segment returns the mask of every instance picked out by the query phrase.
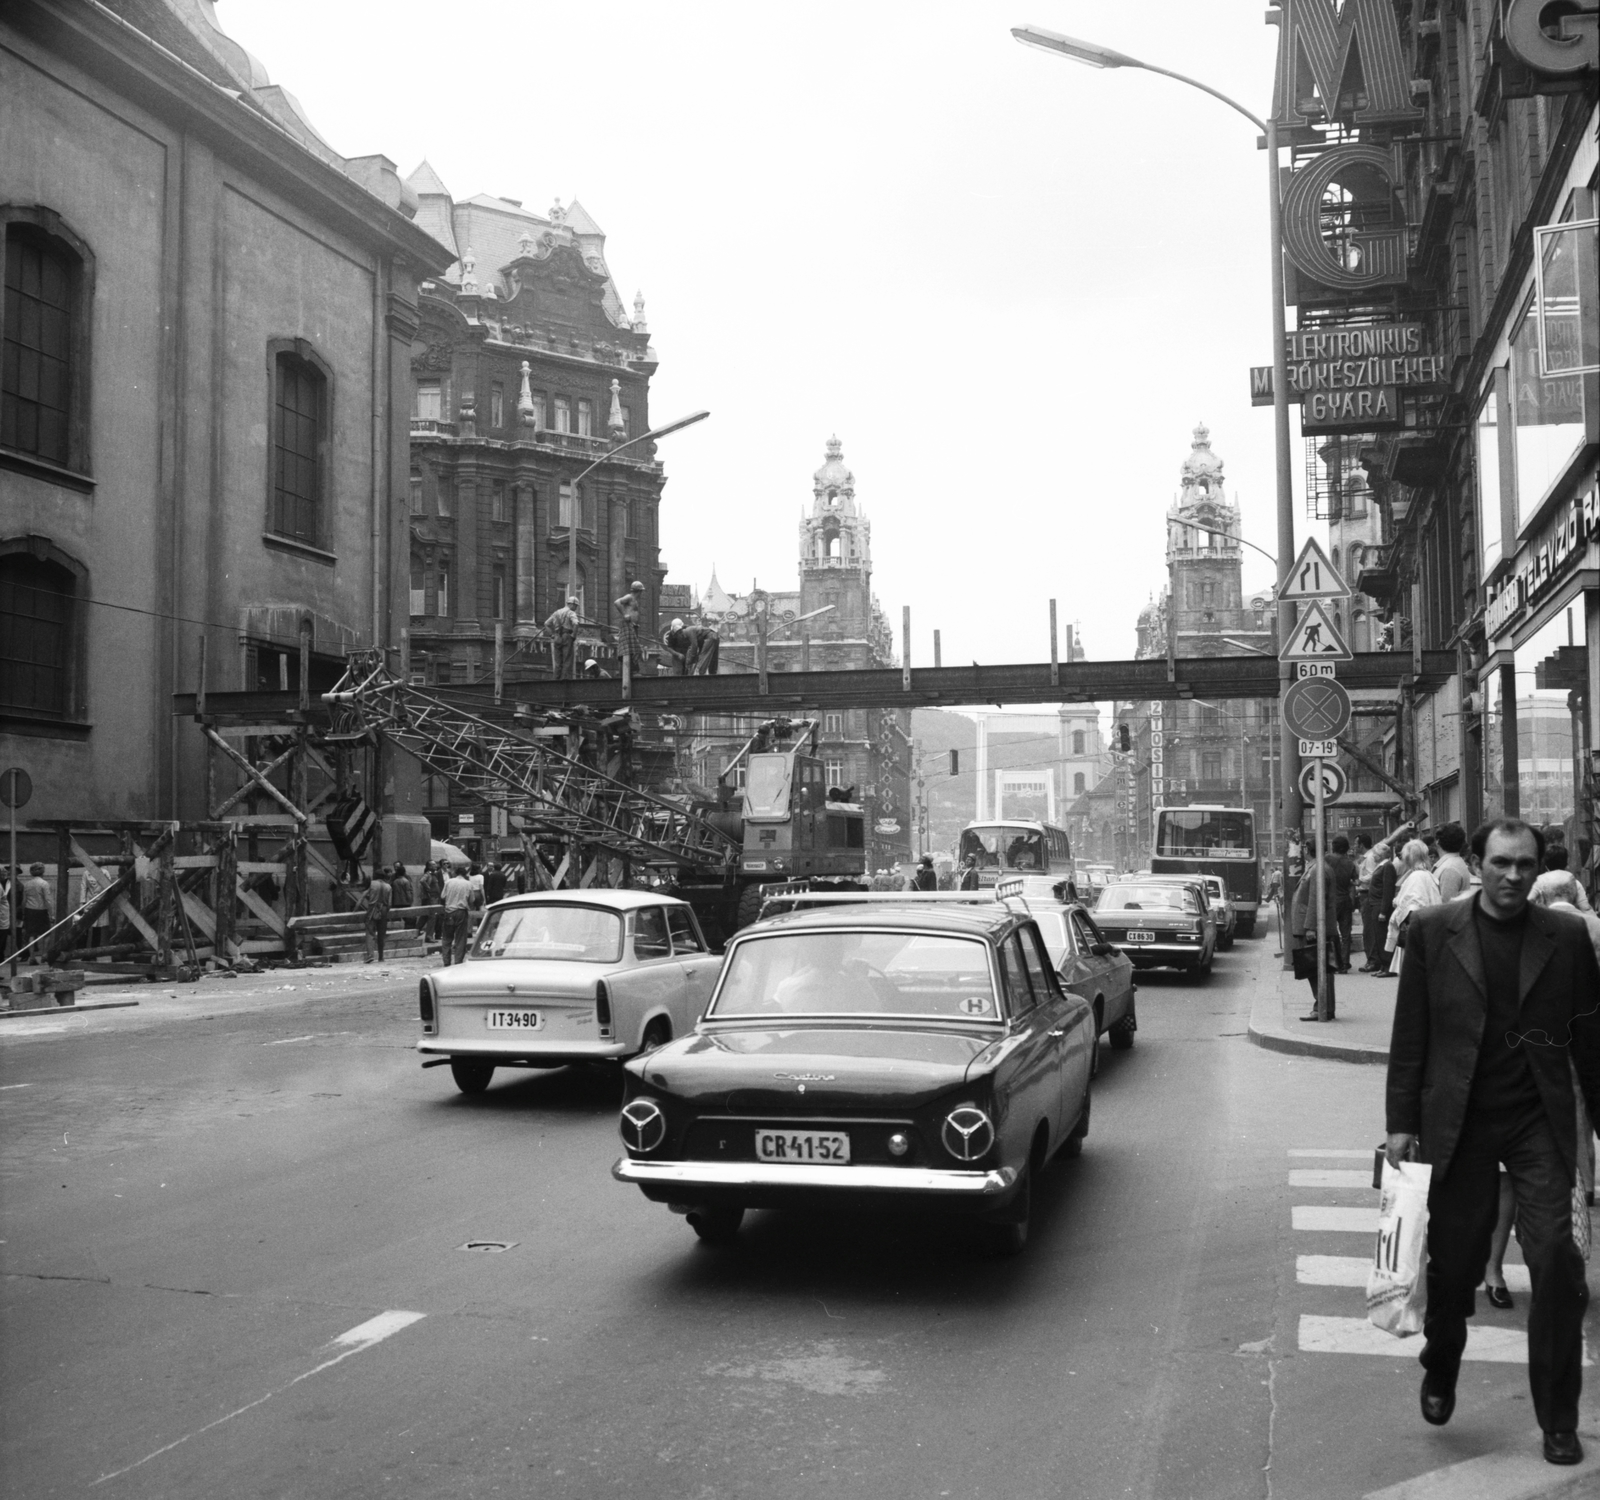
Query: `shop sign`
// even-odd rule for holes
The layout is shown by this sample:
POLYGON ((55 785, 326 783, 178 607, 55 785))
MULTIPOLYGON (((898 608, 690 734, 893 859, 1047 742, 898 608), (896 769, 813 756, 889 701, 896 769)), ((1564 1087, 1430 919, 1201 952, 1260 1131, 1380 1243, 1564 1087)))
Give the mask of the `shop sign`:
POLYGON ((1301 412, 1301 432, 1308 435, 1353 431, 1370 431, 1404 426, 1397 387, 1388 386, 1340 392, 1312 392, 1304 397, 1301 412))
POLYGON ((879 819, 875 825, 875 832, 881 835, 890 836, 899 834, 901 830, 899 822, 892 819, 879 819))
MULTIPOLYGON (((1359 417, 1396 422, 1400 420, 1396 387, 1437 386, 1447 382, 1445 357, 1422 352, 1423 332, 1420 323, 1386 323, 1303 329, 1285 336, 1290 402, 1304 404, 1303 418, 1318 421, 1354 420, 1359 417)), ((1273 398, 1273 371, 1271 365, 1251 368, 1251 396, 1253 405, 1271 405, 1273 398)))
POLYGON ((1600 30, 1600 20, 1594 0, 1582 0, 1560 8, 1534 0, 1507 0, 1503 20, 1503 37, 1510 52, 1535 73, 1558 80, 1570 79, 1600 65, 1600 46, 1596 45, 1600 30))
POLYGON ((1352 111, 1345 123, 1360 126, 1421 126, 1425 114, 1411 96, 1409 64, 1401 43, 1394 5, 1384 0, 1272 0, 1276 10, 1267 12, 1267 21, 1280 27, 1272 114, 1279 125, 1292 129, 1314 123, 1301 111, 1309 104, 1321 118, 1343 119, 1346 110, 1352 111), (1348 88, 1347 75, 1354 53, 1359 59, 1362 89, 1348 88))
POLYGON ((1583 495, 1565 503, 1539 536, 1519 550, 1514 572, 1486 603, 1485 632, 1491 639, 1501 634, 1524 608, 1532 606, 1581 562, 1588 541, 1600 531, 1600 487, 1593 486, 1583 495))

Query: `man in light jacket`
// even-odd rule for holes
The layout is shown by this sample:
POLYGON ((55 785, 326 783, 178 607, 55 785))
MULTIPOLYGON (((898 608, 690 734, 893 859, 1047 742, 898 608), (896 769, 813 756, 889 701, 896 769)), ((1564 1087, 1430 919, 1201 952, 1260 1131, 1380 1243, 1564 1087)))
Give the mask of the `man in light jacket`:
POLYGON ((1437 832, 1438 845, 1443 852, 1434 869, 1434 875, 1439 885, 1441 901, 1448 903, 1463 895, 1473 886, 1472 871, 1462 853, 1467 844, 1467 837, 1460 823, 1444 824, 1437 832))
POLYGON ((1580 1144, 1578 1090, 1593 1120, 1600 1109, 1600 972, 1582 920, 1528 902, 1544 847, 1541 834, 1518 819, 1499 819, 1480 828, 1471 839, 1483 882, 1475 898, 1421 908, 1413 914, 1394 1016, 1386 1092, 1386 1155, 1394 1165, 1416 1152, 1432 1166, 1421 1406, 1425 1422, 1443 1426, 1454 1412, 1458 1372, 1497 1215, 1500 1165, 1513 1182, 1520 1244, 1533 1283, 1528 1322, 1528 1371, 1533 1403, 1548 1462, 1575 1465, 1583 1456, 1577 1432, 1587 1288, 1584 1261, 1573 1236, 1573 1194, 1580 1144))
MULTIPOLYGON (((1290 916, 1291 945, 1293 950, 1309 950, 1309 960, 1302 959, 1299 967, 1311 966, 1308 978, 1315 1006, 1318 995, 1315 956, 1317 940, 1317 909, 1315 904, 1316 868, 1314 846, 1308 845, 1305 869, 1293 897, 1290 916)), ((1301 1018, 1305 1022, 1335 1019, 1335 974, 1338 968, 1337 885, 1336 872, 1331 859, 1323 858, 1324 896, 1322 925, 1326 979, 1327 1012, 1326 1019, 1315 1012, 1301 1018)))

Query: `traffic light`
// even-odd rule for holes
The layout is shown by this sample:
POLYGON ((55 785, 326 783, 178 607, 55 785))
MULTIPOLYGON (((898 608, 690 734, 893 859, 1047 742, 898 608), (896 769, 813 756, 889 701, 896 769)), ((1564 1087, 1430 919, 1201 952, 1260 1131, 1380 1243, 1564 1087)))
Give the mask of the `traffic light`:
POLYGON ((1117 725, 1117 748, 1125 754, 1131 750, 1131 733, 1128 725, 1124 722, 1117 725))
POLYGON ((952 748, 949 752, 949 773, 952 777, 960 775, 959 764, 959 750, 952 748))

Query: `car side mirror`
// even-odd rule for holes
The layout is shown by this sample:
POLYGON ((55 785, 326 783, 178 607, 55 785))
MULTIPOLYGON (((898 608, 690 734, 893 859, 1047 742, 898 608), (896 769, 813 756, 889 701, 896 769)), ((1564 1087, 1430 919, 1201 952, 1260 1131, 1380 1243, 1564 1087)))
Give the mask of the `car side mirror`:
POLYGON ((1117 951, 1112 943, 1102 941, 1094 944, 1091 950, 1095 956, 1105 957, 1113 954, 1117 951))

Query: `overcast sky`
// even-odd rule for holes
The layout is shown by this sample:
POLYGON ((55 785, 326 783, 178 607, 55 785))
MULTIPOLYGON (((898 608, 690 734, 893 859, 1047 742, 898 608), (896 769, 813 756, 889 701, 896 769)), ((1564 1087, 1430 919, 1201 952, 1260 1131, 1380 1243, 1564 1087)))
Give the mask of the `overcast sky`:
MULTIPOLYGON (((1207 422, 1250 539, 1274 551, 1271 411, 1249 405, 1248 366, 1270 361, 1265 162, 1249 122, 1204 95, 1148 73, 1093 70, 1019 46, 1007 28, 1035 21, 1197 76, 1263 114, 1269 103, 1276 31, 1263 24, 1263 0, 1049 0, 771 4, 614 0, 598 5, 425 6, 398 0, 219 0, 218 17, 344 155, 383 152, 407 175, 426 156, 458 199, 489 191, 537 208, 578 198, 607 233, 606 257, 626 302, 642 289, 661 366, 651 389, 656 422, 705 406, 712 419, 661 444, 667 475, 660 532, 670 580, 704 588, 713 566, 727 589, 794 587, 798 520, 829 434, 838 433, 872 527, 875 591, 899 632, 901 606, 912 607, 914 664, 929 664, 935 626, 948 662, 1045 659, 1050 596, 1098 659, 1132 656, 1136 612, 1164 579, 1164 517, 1196 421, 1207 422)), ((1270 583, 1268 563, 1246 551, 1246 589, 1270 583)))

